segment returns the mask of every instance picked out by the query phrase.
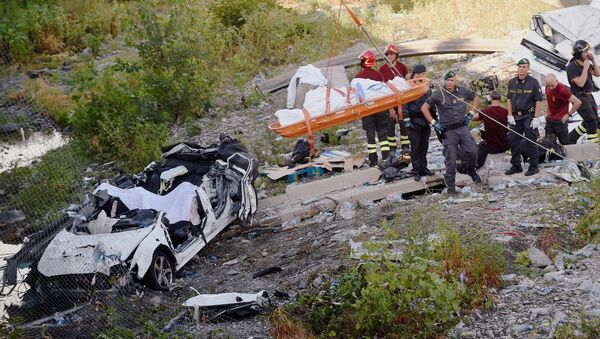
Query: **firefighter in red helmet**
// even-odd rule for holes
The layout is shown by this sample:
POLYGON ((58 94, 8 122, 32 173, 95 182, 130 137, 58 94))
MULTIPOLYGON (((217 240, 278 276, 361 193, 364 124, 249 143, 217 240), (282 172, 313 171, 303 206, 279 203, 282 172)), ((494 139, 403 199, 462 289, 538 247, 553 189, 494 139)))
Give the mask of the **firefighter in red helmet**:
MULTIPOLYGON (((363 128, 366 132, 367 142, 367 149, 369 161, 371 166, 375 166, 378 164, 377 147, 378 143, 381 151, 382 160, 384 160, 388 157, 390 149, 387 138, 387 133, 389 122, 388 112, 384 111, 362 118, 362 124, 363 128), (379 143, 376 142, 376 134, 379 141, 379 143)), ((356 74, 355 78, 360 78, 383 82, 384 78, 381 72, 375 69, 377 59, 374 53, 368 50, 359 55, 360 65, 362 70, 356 74)))
MULTIPOLYGON (((399 47, 392 43, 387 45, 384 53, 389 62, 390 63, 384 63, 378 70, 383 74, 385 83, 386 82, 398 76, 405 78, 408 72, 407 68, 399 59, 399 47)), ((390 118, 391 120, 388 127, 388 140, 392 154, 394 154, 397 146, 396 131, 396 123, 400 124, 400 129, 401 147, 404 153, 408 153, 410 145, 410 143, 407 129, 402 119, 398 119, 398 109, 390 109, 390 118)))

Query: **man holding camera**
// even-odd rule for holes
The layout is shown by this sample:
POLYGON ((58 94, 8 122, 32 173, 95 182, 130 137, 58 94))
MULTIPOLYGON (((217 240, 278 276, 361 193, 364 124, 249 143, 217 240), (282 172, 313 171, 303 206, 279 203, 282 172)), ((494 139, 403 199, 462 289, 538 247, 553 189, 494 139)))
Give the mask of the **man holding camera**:
MULTIPOLYGON (((511 79, 508 84, 507 104, 508 114, 508 121, 510 129, 519 134, 524 134, 524 136, 533 141, 537 141, 539 134, 541 107, 542 99, 541 89, 538 81, 529 75, 530 63, 528 59, 524 58, 517 62, 518 72, 517 76, 511 79)), ((522 158, 522 153, 529 155, 529 167, 525 175, 530 176, 539 172, 538 165, 539 156, 537 146, 531 142, 521 143, 521 136, 514 133, 509 133, 508 138, 512 154, 511 161, 512 166, 505 174, 510 175, 524 171, 521 164, 522 158)))
POLYGON ((592 94, 596 89, 591 76, 600 76, 600 67, 595 59, 594 55, 589 44, 583 40, 577 40, 574 45, 572 53, 573 57, 568 63, 566 68, 567 76, 572 94, 581 101, 581 105, 578 111, 583 120, 569 135, 570 141, 575 144, 581 135, 587 133, 588 142, 600 143, 600 138, 597 132, 598 124, 597 105, 592 94))

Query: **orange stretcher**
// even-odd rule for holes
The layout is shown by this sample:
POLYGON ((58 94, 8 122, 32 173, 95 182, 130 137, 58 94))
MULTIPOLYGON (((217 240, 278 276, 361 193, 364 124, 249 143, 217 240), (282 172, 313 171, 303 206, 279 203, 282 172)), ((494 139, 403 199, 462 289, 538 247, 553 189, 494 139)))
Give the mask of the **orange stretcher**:
MULTIPOLYGON (((298 137, 306 135, 311 148, 311 154, 315 155, 314 146, 313 132, 329 128, 354 121, 383 111, 398 107, 398 119, 402 119, 402 104, 408 103, 417 99, 424 95, 429 89, 430 79, 423 78, 406 80, 412 88, 404 91, 398 90, 390 81, 386 84, 391 88, 394 94, 367 101, 346 107, 344 109, 333 111, 329 111, 329 100, 327 100, 327 110, 326 114, 312 118, 306 109, 303 110, 305 120, 291 125, 283 126, 278 121, 270 124, 269 129, 282 136, 288 138, 298 137)), ((342 93, 338 89, 332 89, 342 93)), ((346 96, 349 98, 349 92, 346 96)))

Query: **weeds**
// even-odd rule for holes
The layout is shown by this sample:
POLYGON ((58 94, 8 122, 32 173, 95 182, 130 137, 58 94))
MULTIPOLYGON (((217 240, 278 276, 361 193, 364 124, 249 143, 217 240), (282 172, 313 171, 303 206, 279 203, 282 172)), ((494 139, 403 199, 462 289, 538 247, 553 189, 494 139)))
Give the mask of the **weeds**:
POLYGON ((49 85, 41 78, 30 80, 25 83, 25 89, 29 96, 33 99, 35 106, 38 111, 46 113, 50 118, 60 126, 64 127, 69 124, 70 116, 75 108, 75 102, 61 88, 49 85))
MULTIPOLYGON (((333 337, 388 336, 400 333, 407 336, 433 337, 444 333, 456 323, 461 310, 475 308, 489 303, 488 288, 499 286, 499 277, 506 267, 501 247, 484 238, 466 240, 455 230, 442 221, 438 221, 439 239, 427 243, 428 222, 436 217, 417 210, 406 230, 406 247, 401 261, 395 261, 385 254, 348 271, 326 283, 319 293, 301 296, 299 304, 294 308, 295 314, 301 317, 312 331, 322 336, 333 337)), ((396 218, 394 223, 385 225, 387 237, 397 240, 401 226, 396 218)))

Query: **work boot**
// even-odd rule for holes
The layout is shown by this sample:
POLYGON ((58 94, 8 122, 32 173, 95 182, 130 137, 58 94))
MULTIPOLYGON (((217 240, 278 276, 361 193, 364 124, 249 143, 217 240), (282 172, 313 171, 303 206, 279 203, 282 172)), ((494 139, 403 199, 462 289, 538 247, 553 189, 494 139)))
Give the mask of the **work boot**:
POLYGON ((539 173, 539 168, 537 166, 533 166, 531 164, 525 174, 525 176, 531 176, 535 174, 539 173))
POLYGON ((505 175, 511 175, 517 173, 521 173, 523 171, 521 167, 519 166, 515 166, 513 165, 510 169, 505 172, 505 175))
POLYGON ((469 170, 468 174, 472 179, 474 183, 481 183, 482 181, 481 177, 480 177, 475 169, 470 169, 472 170, 469 170))
POLYGON ((419 174, 426 176, 431 176, 435 175, 435 173, 426 168, 419 174))
POLYGON ((377 154, 373 153, 368 155, 369 163, 370 166, 373 167, 377 166, 378 164, 378 159, 377 154))
POLYGON ((413 175, 414 180, 418 182, 419 181, 421 181, 421 175, 417 172, 416 171, 413 175))
POLYGON ((458 194, 458 193, 455 188, 452 188, 448 187, 447 190, 447 194, 450 196, 457 196, 458 194))

